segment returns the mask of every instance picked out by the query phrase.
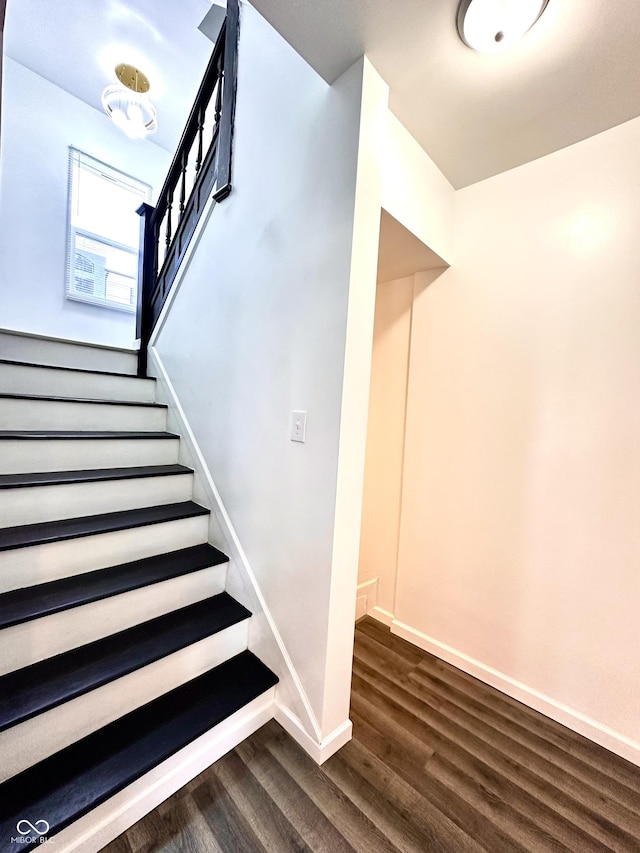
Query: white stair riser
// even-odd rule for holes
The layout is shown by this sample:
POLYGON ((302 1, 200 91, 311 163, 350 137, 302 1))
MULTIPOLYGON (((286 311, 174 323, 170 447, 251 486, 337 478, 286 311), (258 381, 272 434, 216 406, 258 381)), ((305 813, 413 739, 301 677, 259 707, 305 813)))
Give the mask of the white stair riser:
POLYGON ((0 400, 0 430, 78 430, 109 431, 113 430, 136 431, 164 431, 166 427, 166 409, 131 405, 106 404, 68 401, 52 401, 33 399, 8 398, 0 400))
POLYGON ((127 378, 105 374, 76 372, 76 371, 16 364, 0 364, 0 393, 12 393, 16 394, 73 397, 95 399, 154 402, 155 398, 155 382, 149 379, 127 378))
POLYGON ((44 544, 24 547, 0 552, 0 593, 131 561, 207 542, 209 515, 201 515, 194 517, 44 544))
POLYGON ((13 671, 137 625, 222 592, 225 587, 227 570, 224 564, 183 575, 26 622, 0 630, 0 674, 13 671))
POLYGON ((62 366, 135 375, 137 371, 137 353, 100 346, 63 341, 52 338, 17 334, 0 329, 0 358, 39 364, 62 366))
POLYGON ((246 620, 107 684, 0 733, 0 783, 21 771, 165 693, 188 682, 246 649, 248 637, 248 621, 246 620))
POLYGON ((193 474, 183 474, 153 477, 6 489, 0 489, 0 516, 3 526, 15 526, 112 512, 187 501, 192 496, 193 474))
POLYGON ((179 443, 178 438, 136 439, 10 439, 0 440, 0 470, 4 473, 27 473, 154 465, 173 464, 178 463, 179 443))

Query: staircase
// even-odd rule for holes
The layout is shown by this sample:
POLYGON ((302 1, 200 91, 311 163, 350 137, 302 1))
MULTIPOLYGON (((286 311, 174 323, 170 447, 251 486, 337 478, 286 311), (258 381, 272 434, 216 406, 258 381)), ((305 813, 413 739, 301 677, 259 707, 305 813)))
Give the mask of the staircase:
POLYGON ((227 557, 208 542, 208 510, 192 501, 193 472, 178 463, 179 437, 166 432, 167 408, 155 402, 154 380, 136 378, 136 354, 0 332, 0 851, 28 849, 51 837, 58 850, 96 850, 232 746, 269 716, 277 677, 248 650, 249 611, 225 592, 227 557), (92 815, 103 829, 93 833, 92 815))

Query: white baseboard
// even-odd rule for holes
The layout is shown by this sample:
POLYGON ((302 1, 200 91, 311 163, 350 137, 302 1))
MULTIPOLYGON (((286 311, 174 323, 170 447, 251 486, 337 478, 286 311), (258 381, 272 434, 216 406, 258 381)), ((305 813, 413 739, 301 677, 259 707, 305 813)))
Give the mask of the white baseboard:
POLYGON ((305 751, 317 763, 321 765, 352 738, 352 723, 348 719, 319 743, 310 737, 298 719, 286 708, 276 702, 274 718, 285 730, 305 751))
POLYGON ((394 615, 390 612, 379 606, 375 606, 369 611, 369 615, 381 622, 387 626, 391 626, 394 620, 394 615))
POLYGON ((387 626, 391 626, 395 616, 389 611, 383 608, 377 604, 379 579, 375 578, 358 584, 356 602, 356 621, 365 615, 369 615, 387 626))
POLYGON ((273 718, 275 687, 271 689, 169 758, 139 779, 53 837, 56 853, 96 853, 254 732, 273 718))
POLYGON ((393 618, 391 625, 391 632, 517 700, 640 767, 640 744, 574 709, 563 704, 469 656, 393 618))
POLYGON ((355 617, 356 621, 368 614, 376 605, 377 601, 378 585, 378 579, 377 577, 358 584, 356 598, 356 610, 355 617))

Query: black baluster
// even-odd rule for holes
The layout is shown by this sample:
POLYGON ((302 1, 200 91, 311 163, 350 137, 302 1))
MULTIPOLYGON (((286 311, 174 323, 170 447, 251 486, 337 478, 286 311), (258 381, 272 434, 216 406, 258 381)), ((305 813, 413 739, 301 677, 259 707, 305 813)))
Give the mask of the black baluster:
POLYGON ((221 67, 217 82, 217 87, 215 107, 214 128, 214 134, 219 123, 221 114, 222 106, 223 71, 221 67))
POLYGON ((198 111, 198 129, 197 133, 198 137, 198 150, 195 168, 195 175, 197 176, 201 167, 203 152, 203 133, 205 116, 204 109, 201 105, 198 111))
POLYGON ((160 267, 160 223, 156 221, 155 225, 153 241, 152 258, 154 273, 154 285, 155 283, 155 277, 160 267))
POLYGON ((179 218, 181 219, 185 209, 186 187, 187 154, 185 150, 182 155, 181 176, 181 185, 179 207, 179 218))
POLYGON ((168 251, 169 247, 171 243, 172 235, 172 227, 171 216, 173 200, 173 190, 171 190, 168 197, 167 204, 167 222, 165 242, 166 249, 165 254, 165 258, 168 251))

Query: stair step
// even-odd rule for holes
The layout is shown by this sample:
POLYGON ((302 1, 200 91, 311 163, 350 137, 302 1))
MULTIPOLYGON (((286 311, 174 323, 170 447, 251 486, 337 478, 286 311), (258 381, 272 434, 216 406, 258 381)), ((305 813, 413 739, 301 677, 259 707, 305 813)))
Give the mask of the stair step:
POLYGON ((15 776, 0 786, 0 838, 7 839, 16 833, 16 823, 27 815, 46 820, 50 827, 49 838, 112 796, 275 685, 278 678, 250 652, 245 651, 213 669, 95 732, 15 776))
POLYGON ((170 503, 57 521, 18 525, 0 530, 0 593, 42 584, 197 545, 207 543, 210 516, 207 510, 187 500, 181 499, 170 503))
POLYGON ((20 526, 73 518, 90 514, 94 515, 176 503, 191 500, 193 488, 193 470, 176 464, 164 466, 146 466, 91 469, 66 471, 0 474, 0 523, 5 526, 20 526))
POLYGON ((104 514, 0 529, 0 552, 26 547, 45 544, 117 531, 208 514, 209 510, 191 501, 104 514))
POLYGON ((0 359, 0 393, 6 393, 56 395, 86 398, 91 397, 102 399, 153 402, 155 398, 155 390, 156 384, 154 379, 142 378, 122 373, 99 371, 75 367, 61 367, 38 364, 33 362, 0 359))
POLYGON ((155 383, 155 379, 151 378, 143 378, 130 374, 120 372, 106 371, 76 367, 49 364, 0 358, 0 365, 5 365, 10 366, 14 365, 19 367, 36 368, 40 370, 52 370, 65 372, 86 374, 99 377, 104 376, 108 376, 120 378, 137 382, 148 382, 155 383))
POLYGON ((148 466, 102 469, 89 469, 74 471, 39 472, 20 474, 10 474, 0 475, 0 490, 9 489, 83 483, 142 478, 149 478, 185 474, 192 474, 194 470, 182 465, 168 465, 148 466))
POLYGON ((89 399, 35 395, 0 394, 0 426, 5 430, 38 430, 43 427, 65 430, 71 427, 92 430, 108 429, 117 430, 146 430, 153 431, 162 430, 166 427, 167 405, 149 402, 89 399))
POLYGON ((227 556, 209 544, 203 544, 120 565, 9 592, 0 595, 0 629, 12 626, 117 595, 187 574, 228 562, 227 556))
POLYGON ((9 527, 51 522, 88 515, 98 515, 118 511, 136 510, 143 507, 172 504, 188 500, 192 497, 193 470, 177 464, 170 465, 136 466, 75 470, 44 471, 24 473, 20 472, 0 475, 0 517, 2 525, 9 527))
MULTIPOLYGON (((168 653, 121 674, 116 667, 116 677, 103 683, 92 684, 90 679, 85 692, 81 683, 79 695, 64 696, 65 692, 73 694, 73 682, 61 691, 54 687, 51 694, 52 706, 47 708, 45 702, 42 711, 17 722, 0 733, 0 783, 5 781, 83 738, 208 671, 248 648, 249 638, 249 620, 243 612, 237 620, 212 633, 203 625, 204 636, 195 635, 195 640, 173 649, 169 648, 168 653), (62 691, 63 701, 57 704, 58 695, 62 691)), ((87 661, 90 673, 94 666, 87 661)), ((135 627, 140 622, 134 622, 129 628, 135 627)))
POLYGON ((12 330, 0 329, 0 356, 7 360, 16 360, 34 363, 39 365, 91 369, 97 372, 115 372, 135 376, 137 372, 137 352, 132 349, 126 349, 85 342, 74 341, 12 330))
POLYGON ((179 439, 177 435, 163 431, 124 431, 62 430, 0 430, 0 441, 5 440, 113 440, 148 439, 164 440, 169 439, 179 439))
POLYGON ((32 394, 10 393, 0 393, 0 400, 5 399, 28 401, 79 403, 84 405, 88 404, 92 404, 104 406, 120 406, 150 408, 167 410, 168 405, 151 401, 109 400, 102 399, 32 394))
POLYGON ((135 670, 250 617, 251 613, 227 593, 223 593, 146 622, 124 631, 8 674, 0 678, 0 732, 135 670))
MULTIPOLYGON (((4 675, 104 638, 181 608, 186 607, 225 591, 227 570, 227 563, 200 568, 146 585, 58 611, 12 625, 0 630, 0 675, 4 675)), ((3 762, 0 755, 0 771, 3 762)), ((153 532, 155 528, 144 528, 153 532)))
POLYGON ((68 431, 46 430, 20 431, 0 431, 0 463, 3 473, 19 473, 172 464, 178 462, 179 436, 163 431, 68 431))

